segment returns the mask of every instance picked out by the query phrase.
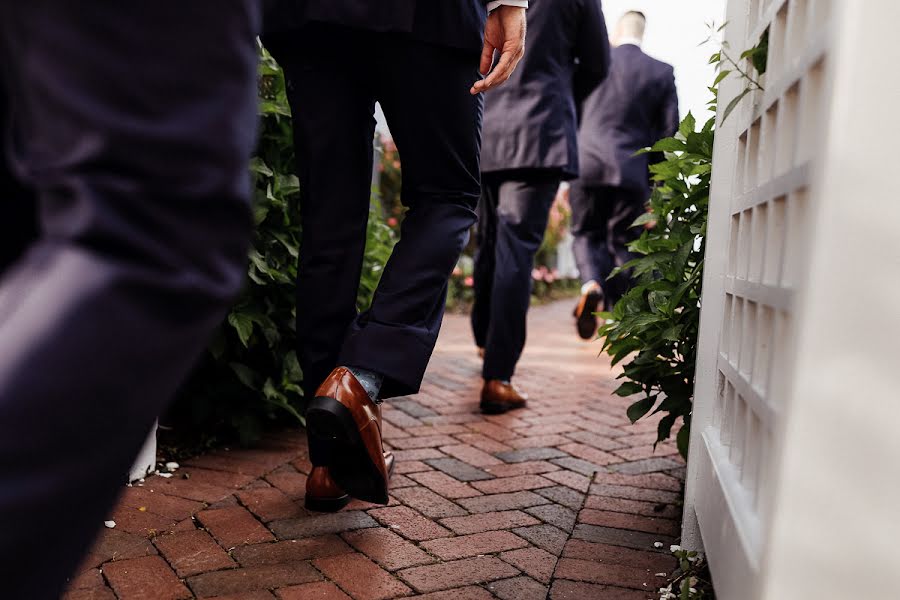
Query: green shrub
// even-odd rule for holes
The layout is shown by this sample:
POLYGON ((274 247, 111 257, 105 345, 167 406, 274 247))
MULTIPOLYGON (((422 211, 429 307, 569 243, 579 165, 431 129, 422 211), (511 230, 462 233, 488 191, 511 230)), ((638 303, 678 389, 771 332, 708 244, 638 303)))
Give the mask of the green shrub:
POLYGON ((389 226, 386 222, 380 199, 374 193, 370 205, 369 218, 367 226, 367 237, 363 267, 357 299, 357 306, 360 311, 366 310, 370 305, 384 268, 396 242, 395 229, 389 226))
MULTIPOLYGON (((632 269, 635 285, 617 302, 612 313, 602 314, 611 321, 599 330, 614 365, 628 359, 619 378, 626 379, 614 393, 624 397, 640 394, 641 398, 630 405, 627 414, 632 423, 649 414, 665 413, 658 425, 657 443, 668 438, 680 417, 682 424, 676 436, 678 451, 686 458, 689 442, 700 313, 700 304, 708 214, 715 118, 711 117, 698 131, 694 116, 687 114, 674 137, 662 139, 644 152, 663 152, 664 160, 649 167, 655 184, 649 204, 649 211, 634 222, 633 227, 655 224, 643 231, 640 237, 629 245, 630 250, 640 256, 612 272, 632 269)), ((719 71, 710 89, 714 97, 708 104, 715 113, 718 101, 718 85, 733 72, 745 82, 744 90, 726 105, 722 118, 727 119, 743 97, 755 90, 763 89, 751 68, 760 76, 765 72, 768 37, 767 29, 755 47, 743 52, 738 60, 732 59, 726 42, 709 60, 719 71)))
MULTIPOLYGON (((299 186, 295 168, 290 111, 286 96, 284 77, 276 62, 265 50, 261 50, 259 87, 261 122, 259 145, 251 166, 254 177, 254 219, 256 227, 249 255, 248 278, 244 291, 213 339, 170 414, 170 419, 176 428, 185 429, 176 438, 183 440, 189 435, 198 439, 214 436, 220 440, 237 437, 242 444, 253 444, 267 425, 280 420, 302 423, 302 374, 296 355, 295 306, 297 263, 301 235, 299 217, 299 186)), ((393 233, 385 223, 377 200, 373 199, 368 228, 368 237, 358 303, 362 307, 368 306, 393 245, 393 233)))
POLYGON ((622 267, 632 269, 636 284, 617 302, 611 315, 612 323, 603 326, 599 333, 605 337, 604 346, 614 365, 630 357, 619 377, 628 380, 615 391, 620 396, 643 395, 626 411, 632 423, 649 413, 666 412, 659 424, 657 441, 667 440, 678 418, 682 418, 683 424, 677 436, 677 445, 682 455, 686 457, 692 404, 704 252, 708 210, 714 117, 696 132, 694 117, 689 114, 682 122, 677 137, 662 139, 650 149, 655 152, 665 152, 666 160, 649 167, 657 184, 651 196, 650 211, 637 219, 635 227, 656 221, 656 227, 644 230, 639 238, 628 247, 640 256, 622 267))

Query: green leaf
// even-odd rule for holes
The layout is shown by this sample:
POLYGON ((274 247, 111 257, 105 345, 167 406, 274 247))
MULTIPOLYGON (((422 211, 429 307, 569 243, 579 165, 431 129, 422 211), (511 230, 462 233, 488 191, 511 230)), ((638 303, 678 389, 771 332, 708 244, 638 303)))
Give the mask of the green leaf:
POLYGON ((722 121, 723 123, 737 106, 744 97, 752 91, 748 88, 743 90, 740 94, 731 100, 727 106, 723 114, 722 121))
POLYGON ((247 315, 235 312, 231 312, 228 316, 228 322, 237 332, 240 340, 245 347, 249 347, 249 341, 253 332, 253 320, 249 317, 247 315))
POLYGON ((254 222, 257 227, 264 222, 269 212, 269 208, 267 206, 260 204, 255 204, 253 208, 254 218, 254 222))
POLYGON ((656 215, 651 212, 645 212, 636 218, 630 227, 639 227, 644 225, 648 223, 652 223, 658 219, 656 215))
POLYGON ((685 148, 685 144, 683 141, 673 137, 665 138, 658 141, 651 147, 649 151, 656 152, 674 152, 683 151, 685 148))
POLYGON ((693 134, 696 123, 695 119, 692 114, 689 112, 682 121, 679 127, 679 131, 682 136, 688 136, 691 132, 693 134))
POLYGON ((625 382, 616 389, 614 393, 622 397, 626 397, 643 391, 643 388, 640 384, 632 382, 625 382))
POLYGON ((302 381, 303 374, 295 351, 292 350, 285 355, 283 366, 283 380, 298 383, 302 381))
POLYGON ((714 81, 713 86, 717 86, 733 71, 726 69, 722 69, 719 73, 714 81))
POLYGON ((674 325, 664 331, 661 335, 662 338, 666 340, 676 342, 681 340, 682 333, 683 329, 683 325, 674 325))
POLYGON ((656 395, 652 396, 649 396, 630 405, 627 410, 627 415, 631 422, 634 423, 648 413, 652 408, 656 401, 656 395))
POLYGON ((273 177, 274 173, 266 164, 261 158, 257 157, 252 157, 250 164, 250 168, 251 172, 269 177, 273 177))
POLYGON ((659 443, 669 438, 671 434, 671 430, 677 418, 677 414, 668 414, 660 420, 657 429, 657 439, 654 444, 654 448, 659 443))

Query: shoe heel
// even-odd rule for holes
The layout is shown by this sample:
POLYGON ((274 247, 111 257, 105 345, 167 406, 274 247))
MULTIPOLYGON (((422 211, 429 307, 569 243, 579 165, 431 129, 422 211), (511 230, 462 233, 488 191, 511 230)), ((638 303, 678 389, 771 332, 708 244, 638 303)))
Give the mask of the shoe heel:
POLYGON ((371 460, 361 439, 359 429, 352 415, 346 407, 332 398, 324 397, 317 397, 310 402, 307 414, 307 427, 311 456, 323 457, 336 483, 352 497, 379 504, 387 504, 389 500, 387 493, 387 483, 371 460))
POLYGON ((336 455, 350 443, 350 435, 352 430, 347 429, 346 416, 340 410, 344 408, 337 402, 330 398, 319 397, 312 400, 308 407, 306 416, 310 458, 313 465, 320 466, 330 466, 333 462, 336 455))
POLYGON ((349 495, 335 498, 314 498, 306 497, 304 503, 304 507, 311 511, 329 513, 337 512, 343 509, 349 503, 351 499, 349 495))
POLYGON ((332 439, 321 437, 313 436, 307 428, 309 459, 312 465, 326 467, 330 466, 335 450, 335 446, 332 439))

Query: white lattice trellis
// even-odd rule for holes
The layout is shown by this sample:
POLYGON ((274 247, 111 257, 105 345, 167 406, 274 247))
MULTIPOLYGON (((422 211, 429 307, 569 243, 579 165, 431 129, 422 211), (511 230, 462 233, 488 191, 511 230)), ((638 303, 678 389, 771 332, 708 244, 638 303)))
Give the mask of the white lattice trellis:
MULTIPOLYGON (((705 546, 721 599, 869 598, 864 595, 843 596, 837 577, 815 595, 818 580, 797 596, 790 567, 802 572, 806 563, 822 564, 830 549, 807 548, 806 557, 790 553, 807 543, 783 544, 782 537, 804 519, 788 510, 803 499, 813 514, 827 498, 810 496, 826 458, 810 451, 835 425, 823 413, 833 405, 838 410, 852 410, 834 394, 854 383, 850 372, 830 389, 813 393, 819 367, 855 360, 854 348, 829 344, 827 327, 852 328, 853 317, 843 318, 859 273, 875 273, 873 263, 896 261, 893 277, 900 278, 900 245, 891 231, 887 251, 875 257, 865 247, 867 238, 840 217, 850 209, 860 214, 876 206, 897 216, 899 202, 886 200, 888 173, 853 172, 878 159, 878 148, 888 149, 900 100, 896 76, 885 86, 885 66, 895 71, 899 56, 887 31, 900 23, 899 3, 886 0, 730 0, 725 34, 734 55, 755 45, 768 28, 769 44, 765 89, 748 95, 717 132, 698 361, 697 382, 686 501, 684 542, 693 547, 705 546), (858 197, 838 197, 835 189, 856 176, 858 197), (824 258, 840 247, 841 274, 824 258), (805 427, 822 427, 820 437, 797 434, 805 427), (867 102, 872 105, 866 115, 851 113, 867 102), (893 89, 893 101, 871 99, 893 89), (829 278, 845 283, 839 288, 825 286, 829 278), (833 320, 810 317, 833 310, 833 320)), ((898 318, 893 316, 878 329, 872 321, 851 332, 851 344, 879 343, 900 348, 898 318)), ((891 411, 900 420, 900 398, 888 368, 865 382, 896 399, 891 411)), ((734 76, 722 83, 720 105, 739 94, 747 83, 734 76)), ((851 439, 868 456, 876 436, 851 439)), ((881 270, 884 286, 900 300, 896 281, 881 270)), ((900 475, 892 483, 900 489, 900 475)), ((831 574, 841 573, 843 562, 831 574)))

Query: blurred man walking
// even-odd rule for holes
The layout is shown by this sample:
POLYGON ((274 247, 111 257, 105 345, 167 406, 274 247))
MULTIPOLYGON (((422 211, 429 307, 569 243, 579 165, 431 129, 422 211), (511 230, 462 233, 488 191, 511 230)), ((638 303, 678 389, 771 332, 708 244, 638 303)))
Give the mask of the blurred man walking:
POLYGON ((649 159, 647 154, 635 156, 635 152, 675 133, 678 125, 678 104, 673 67, 650 57, 641 50, 646 21, 642 13, 630 10, 621 18, 614 32, 611 70, 607 79, 583 104, 579 133, 579 156, 581 163, 581 176, 573 185, 570 195, 572 214, 573 251, 583 284, 581 297, 575 311, 577 330, 582 339, 590 339, 598 333, 595 313, 602 305, 609 311, 628 288, 630 279, 625 273, 608 280, 610 273, 633 257, 626 246, 640 234, 629 226, 642 212, 650 194, 649 159))
POLYGON ((483 164, 484 184, 479 210, 478 247, 475 264, 475 302, 472 314, 472 326, 477 346, 483 349, 483 388, 481 396, 481 411, 494 414, 525 406, 526 398, 510 384, 526 338, 526 318, 530 300, 533 262, 546 230, 549 211, 561 182, 578 176, 577 128, 576 107, 606 76, 609 66, 609 46, 600 0, 532 0, 528 15, 529 44, 520 65, 506 86, 486 94, 483 164))
POLYGON ((5 154, 0 161, 0 181, 15 183, 3 189, 3 226, 16 232, 0 242, 0 394, 0 563, 5 574, 2 596, 11 600, 55 600, 94 538, 150 428, 202 350, 242 284, 250 231, 248 163, 255 139, 258 8, 256 0, 224 0, 215 3, 119 2, 104 0, 87 4, 50 0, 0 3, 0 116, 5 154))
POLYGON ((297 330, 300 359, 308 398, 307 419, 313 470, 307 484, 306 505, 315 510, 339 511, 351 497, 386 504, 393 456, 382 451, 380 400, 417 392, 438 335, 446 299, 447 281, 468 238, 480 192, 479 163, 483 101, 480 93, 506 80, 522 55, 525 33, 525 0, 279 0, 267 17, 265 43, 284 70, 292 112, 301 191, 302 242, 298 272, 297 330), (383 107, 403 164, 402 202, 408 207, 397 242, 369 309, 358 315, 356 300, 365 247, 373 157, 374 111, 376 100, 383 107))

